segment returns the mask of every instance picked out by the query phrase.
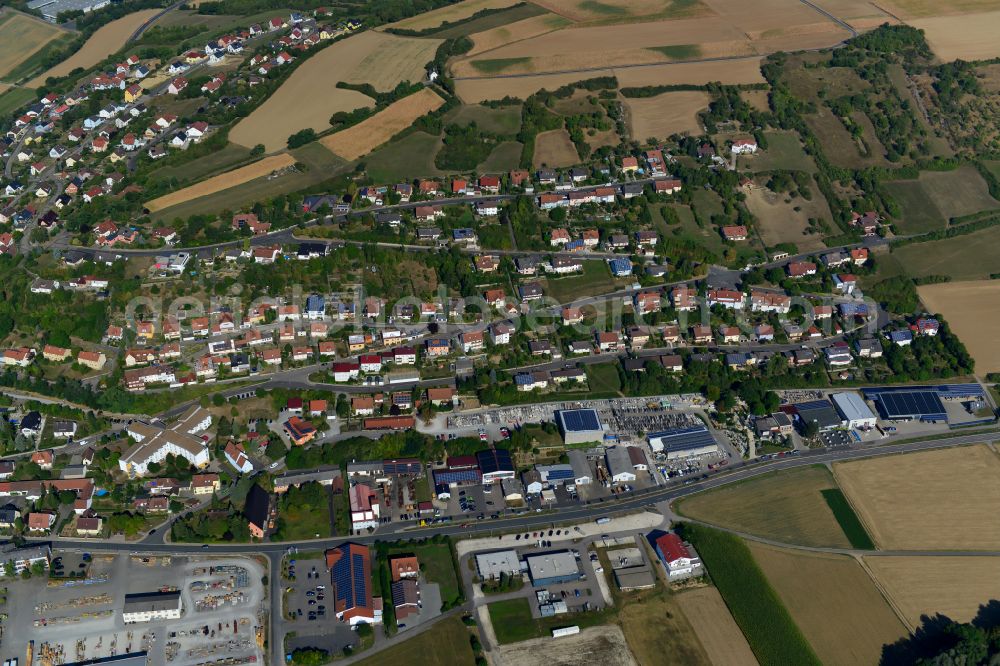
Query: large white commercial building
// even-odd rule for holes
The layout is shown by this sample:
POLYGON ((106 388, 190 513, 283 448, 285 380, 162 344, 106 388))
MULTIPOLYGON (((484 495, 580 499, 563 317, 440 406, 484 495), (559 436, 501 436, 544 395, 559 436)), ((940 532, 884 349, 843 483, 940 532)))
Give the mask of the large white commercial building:
POLYGON ((130 594, 126 594, 123 610, 123 620, 125 624, 148 622, 162 620, 180 619, 182 614, 182 604, 180 592, 176 591, 130 594))
POLYGON ((476 563, 479 576, 482 580, 500 579, 501 574, 514 575, 520 575, 520 562, 517 553, 513 550, 507 550, 476 554, 476 563))
POLYGON ((852 392, 843 392, 831 395, 834 405, 846 424, 848 428, 875 428, 877 417, 860 395, 852 392))

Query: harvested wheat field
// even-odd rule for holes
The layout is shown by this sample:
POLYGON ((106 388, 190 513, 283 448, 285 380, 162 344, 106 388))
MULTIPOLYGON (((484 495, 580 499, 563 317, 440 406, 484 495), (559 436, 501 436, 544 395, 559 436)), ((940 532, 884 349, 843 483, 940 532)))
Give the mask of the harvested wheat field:
POLYGON ((788 543, 826 547, 850 547, 850 543, 822 495, 821 490, 836 488, 835 480, 824 466, 815 465, 807 467, 768 474, 725 487, 700 493, 684 499, 674 506, 682 515, 704 522, 758 536, 788 543))
POLYGON ((293 157, 287 153, 282 153, 277 155, 270 156, 248 165, 213 177, 190 186, 147 202, 145 206, 151 213, 204 196, 216 193, 268 175, 274 171, 293 165, 295 161, 293 157))
POLYGON ((925 31, 927 42, 934 53, 941 61, 952 61, 957 59, 972 60, 983 60, 1000 56, 1000 42, 997 38, 997 33, 1000 28, 1000 10, 978 14, 929 18, 911 21, 910 24, 925 31))
POLYGON ((0 16, 0 76, 6 76, 36 52, 55 39, 69 33, 36 17, 7 9, 0 16))
POLYGON ((1000 558, 983 556, 867 556, 864 561, 892 603, 912 627, 920 627, 922 616, 934 616, 940 613, 957 622, 968 622, 975 618, 981 606, 1000 598, 1000 558))
POLYGON ((614 625, 589 627, 578 634, 560 638, 558 651, 551 649, 553 639, 549 636, 501 646, 494 652, 497 656, 495 663, 499 666, 534 666, 538 664, 539 654, 544 652, 546 664, 553 666, 574 666, 581 663, 601 664, 605 666, 637 666, 637 662, 630 652, 621 629, 614 625))
POLYGON ((952 331, 959 336, 974 359, 978 373, 1000 372, 1000 349, 994 332, 1000 329, 1000 281, 981 281, 955 282, 918 286, 918 293, 921 300, 929 312, 940 314, 946 319, 952 331))
POLYGON ((470 35, 474 45, 467 55, 475 55, 510 44, 551 32, 569 25, 570 21, 561 15, 548 13, 528 18, 513 23, 470 35))
POLYGON ((984 444, 874 458, 834 464, 834 473, 837 481, 878 547, 883 550, 902 549, 924 550, 933 549, 987 550, 1000 548, 1000 457, 984 444))
POLYGON ((701 91, 680 91, 664 93, 653 97, 624 99, 628 110, 630 130, 633 137, 641 141, 651 137, 663 139, 674 134, 685 134, 698 135, 704 130, 697 114, 707 109, 710 99, 708 93, 701 91))
POLYGON ((340 80, 348 83, 361 84, 369 83, 378 91, 383 92, 390 91, 403 81, 418 83, 426 77, 425 67, 434 57, 436 50, 443 40, 401 37, 375 31, 368 31, 344 41, 346 45, 359 40, 351 46, 354 52, 342 56, 347 60, 334 64, 340 73, 340 80), (364 53, 360 60, 355 60, 357 53, 364 53), (348 66, 346 62, 352 62, 354 66, 348 66))
POLYGON ((159 13, 159 9, 148 9, 135 12, 113 21, 101 27, 87 40, 79 51, 29 82, 28 87, 42 86, 48 77, 62 77, 79 67, 86 68, 91 67, 121 48, 136 29, 153 16, 159 13))
POLYGON ((875 664, 879 662, 883 646, 906 636, 907 630, 859 563, 847 556, 782 549, 751 541, 748 545, 754 557, 800 629, 824 664, 850 666, 857 664, 875 664))
POLYGON ((764 83, 760 69, 761 57, 751 57, 726 61, 687 63, 666 63, 642 66, 609 68, 582 73, 548 74, 507 78, 468 78, 456 80, 456 93, 466 103, 478 103, 510 96, 524 99, 543 89, 553 91, 562 86, 595 77, 616 76, 621 87, 639 87, 656 85, 694 84, 701 85, 708 81, 717 81, 728 84, 764 83))
POLYGON ((539 133, 536 138, 533 162, 535 168, 543 166, 554 168, 571 166, 579 162, 579 155, 566 130, 560 129, 539 133))
POLYGON ((911 19, 960 14, 979 13, 997 9, 996 0, 880 0, 877 4, 883 7, 894 15, 908 22, 911 19))
POLYGON ((532 0, 536 4, 576 22, 607 23, 647 20, 654 18, 677 18, 707 15, 712 13, 706 5, 696 0, 604 0, 597 2, 590 0, 532 0))
POLYGON ((682 592, 673 597, 692 626, 700 642, 715 666, 756 666, 758 662, 716 587, 705 587, 682 592))
POLYGON ((897 23, 897 21, 884 11, 868 0, 812 0, 813 4, 846 22, 858 30, 873 28, 882 23, 897 23))
POLYGON ((329 150, 348 161, 354 160, 372 151, 412 124, 418 118, 440 107, 445 101, 428 87, 419 92, 397 101, 373 116, 354 126, 320 139, 320 143, 329 150))
POLYGON ((500 9, 516 5, 520 0, 465 0, 434 10, 422 13, 382 27, 380 30, 391 28, 419 31, 436 28, 447 22, 452 23, 466 19, 481 11, 488 9, 500 9))

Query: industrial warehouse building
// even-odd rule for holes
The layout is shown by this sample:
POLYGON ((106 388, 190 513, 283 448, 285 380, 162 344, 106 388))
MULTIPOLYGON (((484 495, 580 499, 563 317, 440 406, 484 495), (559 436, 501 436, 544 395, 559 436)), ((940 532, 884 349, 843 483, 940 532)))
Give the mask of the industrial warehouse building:
POLYGON ((648 439, 652 451, 665 453, 668 459, 699 456, 719 452, 719 447, 712 433, 703 425, 684 428, 676 428, 649 434, 648 439))
POLYGON ((525 559, 533 586, 541 587, 579 580, 580 572, 579 566, 575 556, 567 550, 528 556, 525 559))
POLYGON ((828 400, 815 400, 796 404, 790 407, 803 428, 810 423, 816 423, 819 432, 825 432, 842 427, 843 422, 840 416, 828 400))
POLYGON ((514 575, 520 575, 520 563, 517 553, 512 550, 476 554, 476 563, 479 576, 482 580, 490 580, 499 579, 501 574, 514 575))
POLYGON ((937 388, 931 387, 926 389, 865 389, 865 395, 874 402, 882 418, 889 421, 899 421, 918 420, 926 422, 947 422, 947 413, 937 388))
POLYGON ((512 479, 516 477, 516 472, 509 451, 504 449, 488 449, 475 454, 479 469, 482 473, 482 483, 488 484, 507 479, 512 479))
POLYGON ((130 594, 125 595, 123 611, 123 620, 125 624, 163 620, 180 619, 182 611, 180 591, 157 592, 130 594))
POLYGON ((635 469, 629 451, 630 447, 617 446, 608 448, 605 453, 607 466, 609 474, 613 483, 626 483, 636 481, 635 469))
POLYGON ((566 445, 579 444, 591 442, 598 443, 602 442, 604 437, 604 429, 601 423, 596 410, 592 409, 574 409, 570 410, 560 410, 555 413, 556 421, 566 445))
POLYGON ((831 398, 835 406, 848 428, 874 428, 876 424, 876 416, 863 399, 858 394, 851 392, 832 394, 831 398))

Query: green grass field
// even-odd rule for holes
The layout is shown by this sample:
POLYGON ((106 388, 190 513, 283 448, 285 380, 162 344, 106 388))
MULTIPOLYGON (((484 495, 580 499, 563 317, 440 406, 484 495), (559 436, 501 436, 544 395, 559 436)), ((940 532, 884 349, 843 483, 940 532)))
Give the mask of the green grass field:
POLYGON ((375 182, 392 182, 407 181, 417 177, 431 177, 443 174, 434 166, 434 157, 440 148, 440 138, 423 132, 413 132, 399 141, 395 141, 363 158, 368 173, 375 182))
POLYGON ((499 27, 546 13, 545 9, 532 3, 528 2, 517 5, 480 17, 476 17, 456 22, 452 25, 442 27, 426 34, 424 36, 442 39, 451 39, 469 35, 499 27))
POLYGON ((618 364, 614 362, 599 364, 587 365, 586 370, 587 380, 591 390, 595 392, 605 393, 606 392, 618 392, 621 388, 621 383, 618 371, 618 364))
POLYGON ((0 115, 8 115, 36 98, 35 91, 28 88, 13 88, 0 95, 0 115))
POLYGON ((680 44, 655 47, 649 47, 648 50, 657 52, 672 60, 687 60, 699 57, 702 53, 700 45, 696 44, 680 44))
POLYGON ((458 617, 451 617, 437 623, 430 629, 413 638, 386 649, 359 662, 359 666, 395 666, 399 664, 417 661, 422 665, 431 666, 473 666, 475 660, 470 643, 470 632, 458 617))
POLYGON ((698 525, 684 524, 683 537, 694 545, 703 560, 710 575, 761 665, 795 664, 801 666, 821 663, 817 656, 795 623, 742 540, 730 534, 698 525))
POLYGON ((522 144, 515 141, 507 141, 496 146, 484 162, 477 166, 476 171, 479 173, 501 173, 510 171, 518 167, 522 150, 522 144))
POLYGON ((820 490, 821 493, 853 547, 859 549, 874 550, 875 546, 860 520, 847 500, 840 488, 820 490))
POLYGON ((400 545, 391 547, 388 554, 411 553, 417 556, 423 572, 430 582, 439 583, 442 603, 454 603, 459 599, 461 594, 457 575, 453 563, 450 546, 446 543, 424 543, 417 545, 400 545))
POLYGON ((175 178, 182 183, 195 182, 223 172, 231 170, 243 164, 251 162, 250 149, 229 142, 226 147, 207 156, 176 166, 167 165, 157 168, 150 172, 149 176, 152 181, 160 181, 175 178))
POLYGON ((785 170, 804 171, 815 174, 817 168, 811 157, 805 153, 796 133, 788 131, 769 131, 764 133, 767 141, 767 148, 762 150, 752 157, 739 157, 739 166, 747 168, 755 173, 776 170, 785 170))
POLYGON ((471 64, 475 69, 484 74, 495 74, 518 65, 530 62, 531 57, 515 57, 511 58, 472 60, 471 64))
POLYGON ((950 218, 1000 208, 1000 203, 990 196, 986 183, 972 166, 964 166, 952 171, 924 172, 916 179, 885 182, 885 187, 902 208, 902 216, 898 224, 901 234, 925 233, 946 226, 950 218))
POLYGON ((576 299, 608 293, 615 290, 618 286, 606 263, 601 260, 583 261, 583 272, 578 274, 555 278, 547 278, 547 293, 562 303, 568 303, 576 299))
POLYGON ((478 127, 485 131, 501 135, 516 135, 521 126, 521 112, 522 107, 520 104, 493 108, 477 104, 459 106, 445 116, 445 121, 464 127, 474 121, 478 127))
POLYGON ((988 279, 991 274, 1000 273, 1000 253, 995 251, 1000 244, 1000 226, 995 226, 965 235, 931 242, 915 243, 894 249, 892 255, 904 268, 907 273, 913 277, 933 275, 946 275, 957 281, 962 280, 988 279))

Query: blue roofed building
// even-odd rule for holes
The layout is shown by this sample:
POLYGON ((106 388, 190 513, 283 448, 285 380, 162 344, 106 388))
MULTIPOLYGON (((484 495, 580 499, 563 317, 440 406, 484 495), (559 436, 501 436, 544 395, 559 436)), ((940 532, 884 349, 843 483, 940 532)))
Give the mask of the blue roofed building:
POLYGON ((612 274, 616 277, 626 277, 632 274, 632 263, 628 258, 622 257, 610 259, 608 263, 612 274))
POLYGON ((322 319, 325 315, 325 300, 321 295, 313 294, 306 299, 306 315, 308 319, 322 319))
POLYGON ((604 439, 604 429, 601 423, 596 410, 592 409, 571 409, 556 411, 556 421, 564 440, 565 444, 578 444, 590 442, 600 443, 604 439))

